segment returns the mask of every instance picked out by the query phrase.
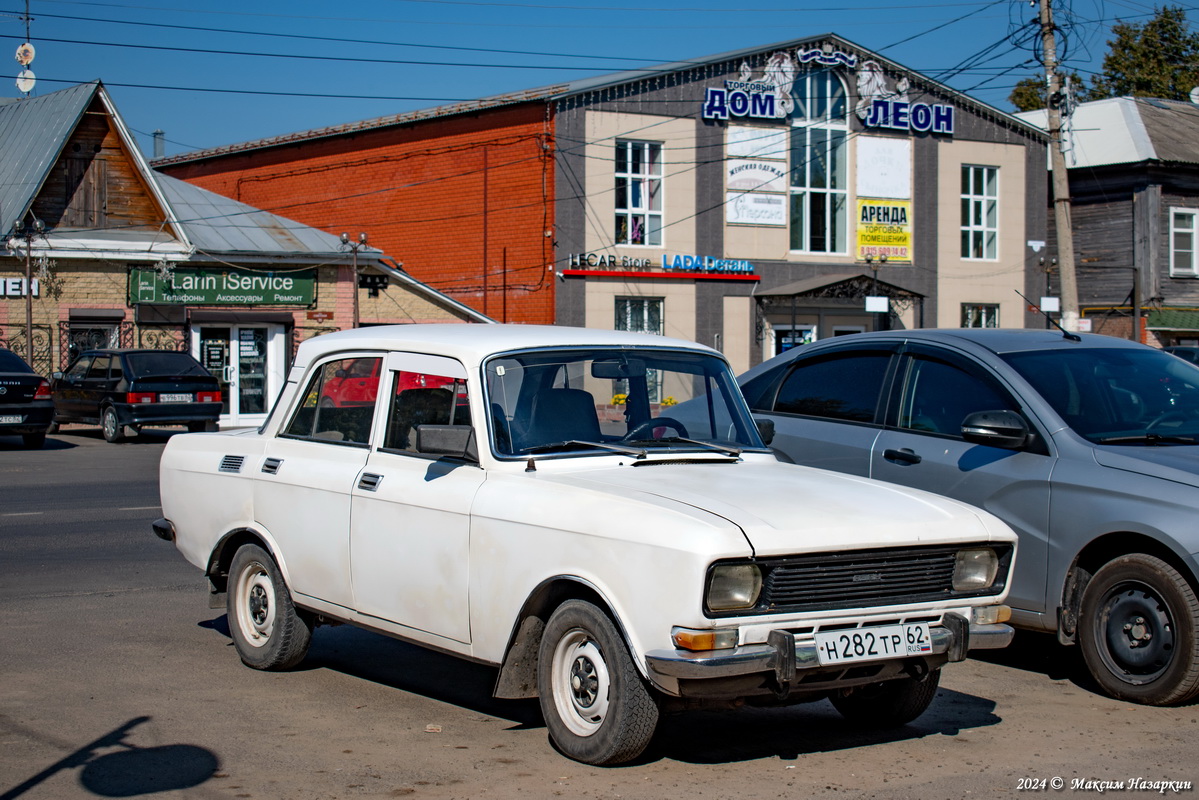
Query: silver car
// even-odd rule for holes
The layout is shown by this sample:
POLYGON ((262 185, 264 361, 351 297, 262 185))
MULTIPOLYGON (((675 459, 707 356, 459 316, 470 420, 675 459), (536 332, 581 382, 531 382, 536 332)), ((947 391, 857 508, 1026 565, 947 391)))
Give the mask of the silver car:
POLYGON ((760 365, 738 378, 753 411, 775 423, 774 450, 785 460, 926 489, 985 508, 1008 522, 1020 536, 1020 552, 1008 601, 1017 627, 1054 632, 1063 643, 1079 643, 1092 676, 1114 697, 1151 705, 1179 704, 1199 695, 1199 366, 1144 345, 1100 335, 1069 335, 1045 330, 945 329, 863 333, 798 347, 760 365))

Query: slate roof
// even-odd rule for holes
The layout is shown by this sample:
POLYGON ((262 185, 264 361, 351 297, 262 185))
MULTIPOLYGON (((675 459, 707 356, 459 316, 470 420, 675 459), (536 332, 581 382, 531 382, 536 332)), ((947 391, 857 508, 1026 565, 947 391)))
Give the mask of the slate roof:
POLYGON ((598 90, 619 86, 683 71, 743 60, 756 55, 829 42, 839 48, 878 62, 890 71, 912 75, 913 82, 945 96, 984 115, 1007 122, 1034 135, 1040 132, 1037 127, 1016 115, 1007 113, 900 65, 834 34, 828 33, 766 45, 754 46, 690 60, 666 63, 647 68, 631 70, 580 79, 527 90, 425 109, 200 150, 154 160, 154 166, 163 166, 290 144, 409 124, 414 122, 466 113, 532 101, 552 102, 598 90))
MULTIPOLYGON (((1069 121, 1066 156, 1068 168, 1151 162, 1186 163, 1199 164, 1199 106, 1189 102, 1137 97, 1118 97, 1078 104, 1069 121)), ((1021 113, 1016 116, 1047 129, 1047 111, 1039 110, 1021 113)))

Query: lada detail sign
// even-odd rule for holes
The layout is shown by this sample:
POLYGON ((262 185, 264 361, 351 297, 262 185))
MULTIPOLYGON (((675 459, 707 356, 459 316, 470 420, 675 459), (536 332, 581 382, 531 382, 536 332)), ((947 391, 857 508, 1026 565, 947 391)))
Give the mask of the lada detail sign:
POLYGON ((233 268, 211 269, 181 268, 176 267, 165 279, 159 271, 150 269, 135 269, 131 272, 129 293, 131 303, 185 304, 190 305, 269 305, 310 306, 315 300, 317 274, 315 269, 269 272, 255 272, 233 268))

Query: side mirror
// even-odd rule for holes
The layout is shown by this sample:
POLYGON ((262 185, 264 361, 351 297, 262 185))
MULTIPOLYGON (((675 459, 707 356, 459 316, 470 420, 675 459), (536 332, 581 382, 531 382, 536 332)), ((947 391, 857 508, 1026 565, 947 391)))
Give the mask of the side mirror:
POLYGON ((61 380, 63 377, 63 373, 60 371, 54 371, 51 376, 53 380, 61 380))
POLYGON ((773 420, 755 417, 754 421, 756 425, 758 433, 764 444, 769 445, 771 444, 775 435, 775 425, 773 420))
POLYGON ((444 425, 427 424, 415 426, 415 450, 421 454, 454 456, 477 463, 479 459, 472 425, 444 425))
POLYGON ((961 432, 964 439, 971 443, 1013 450, 1023 448, 1029 440, 1029 429, 1023 418, 1015 412, 1008 410, 974 412, 966 417, 961 426, 961 432))

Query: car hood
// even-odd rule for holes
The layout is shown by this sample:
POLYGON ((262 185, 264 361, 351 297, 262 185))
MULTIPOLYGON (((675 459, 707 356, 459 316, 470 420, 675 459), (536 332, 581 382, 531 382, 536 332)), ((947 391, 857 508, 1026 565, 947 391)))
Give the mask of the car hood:
POLYGON ((914 544, 1015 539, 1008 526, 986 512, 940 496, 887 483, 807 467, 777 463, 706 463, 666 464, 646 462, 642 465, 558 475, 552 479, 631 498, 641 495, 683 504, 723 518, 741 529, 757 556, 783 555, 799 551, 814 552, 914 544))
POLYGON ((1199 446, 1175 445, 1158 446, 1098 446, 1093 449, 1095 460, 1102 466, 1141 474, 1187 485, 1199 487, 1199 446))

